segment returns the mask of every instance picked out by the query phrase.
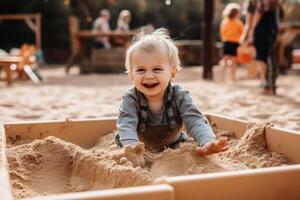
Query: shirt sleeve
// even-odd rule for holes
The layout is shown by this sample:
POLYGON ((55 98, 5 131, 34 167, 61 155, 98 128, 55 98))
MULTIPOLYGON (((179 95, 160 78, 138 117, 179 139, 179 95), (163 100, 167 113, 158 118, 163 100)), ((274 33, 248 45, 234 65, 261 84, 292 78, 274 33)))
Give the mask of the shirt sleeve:
POLYGON ((117 123, 117 127, 118 133, 120 137, 120 143, 124 146, 129 144, 133 144, 133 145, 139 142, 139 140, 137 134, 138 118, 137 105, 136 101, 133 96, 129 94, 125 94, 122 101, 119 109, 119 113, 117 123))
POLYGON ((198 110, 189 93, 189 92, 182 88, 177 92, 178 94, 179 113, 187 129, 188 133, 190 133, 199 146, 202 146, 207 143, 214 141, 216 137, 208 121, 204 115, 198 110))
POLYGON ((238 20, 239 27, 239 31, 240 37, 242 34, 244 29, 244 25, 242 21, 240 20, 238 20))

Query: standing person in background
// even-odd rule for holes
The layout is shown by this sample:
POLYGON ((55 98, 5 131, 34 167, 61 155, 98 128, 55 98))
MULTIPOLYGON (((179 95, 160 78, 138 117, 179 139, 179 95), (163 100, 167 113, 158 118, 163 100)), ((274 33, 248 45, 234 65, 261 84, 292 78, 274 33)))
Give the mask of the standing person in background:
MULTIPOLYGON (((109 21, 111 16, 110 12, 106 9, 102 9, 99 14, 99 16, 95 21, 93 25, 93 30, 99 32, 110 32, 110 30, 109 21)), ((100 36, 96 38, 95 45, 96 48, 101 48, 110 49, 111 47, 108 36, 100 36)))
POLYGON ((126 32, 130 30, 129 24, 131 20, 131 14, 129 10, 122 10, 119 15, 117 23, 117 30, 119 31, 126 32))
POLYGON ((239 45, 240 38, 243 32, 244 27, 243 23, 240 19, 240 5, 236 3, 229 3, 225 8, 223 12, 223 19, 221 23, 220 30, 221 39, 223 43, 223 57, 221 61, 220 60, 220 65, 222 69, 222 80, 225 81, 226 73, 227 68, 231 68, 231 77, 233 82, 237 81, 236 80, 236 76, 237 60, 236 58, 237 54, 237 49, 239 45))
POLYGON ((272 65, 271 56, 272 49, 275 43, 277 37, 279 25, 280 4, 280 0, 250 0, 247 7, 247 24, 245 32, 245 41, 248 43, 253 43, 256 49, 256 64, 261 72, 261 76, 262 84, 264 88, 261 94, 268 95, 276 95, 276 79, 277 77, 276 66, 272 65))

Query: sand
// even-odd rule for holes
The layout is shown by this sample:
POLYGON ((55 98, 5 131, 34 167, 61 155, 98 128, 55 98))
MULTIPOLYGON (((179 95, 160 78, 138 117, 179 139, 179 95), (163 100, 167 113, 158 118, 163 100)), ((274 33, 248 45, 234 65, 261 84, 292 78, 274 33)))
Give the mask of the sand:
MULTIPOLYGON (((113 117, 117 116, 119 104, 123 93, 133 86, 128 79, 126 74, 100 74, 78 75, 78 69, 72 68, 70 75, 65 75, 63 68, 55 68, 53 69, 46 69, 41 71, 46 80, 39 85, 35 85, 29 81, 22 81, 15 82, 13 86, 9 88, 6 87, 5 82, 0 82, 0 121, 5 122, 47 120, 59 119, 76 118, 113 117)), ((215 68, 215 77, 216 81, 204 81, 202 78, 202 68, 198 67, 186 68, 181 71, 176 81, 190 91, 192 96, 202 112, 210 112, 241 119, 257 122, 268 121, 278 127, 285 128, 292 130, 300 131, 300 76, 296 74, 291 74, 287 76, 280 76, 278 80, 278 96, 272 97, 260 95, 259 80, 255 79, 245 79, 246 76, 244 68, 239 68, 238 81, 236 85, 222 84, 218 81, 219 69, 215 68)))
MULTIPOLYGON (((130 152, 125 153, 117 149, 113 141, 113 133, 105 138, 100 138, 97 144, 91 149, 85 149, 54 137, 49 137, 42 140, 26 141, 11 141, 8 151, 8 158, 14 194, 16 198, 62 193, 76 191, 82 191, 129 186, 152 184, 155 179, 164 176, 169 176, 249 169, 290 164, 283 156, 267 150, 264 137, 261 131, 263 126, 271 124, 277 127, 300 131, 300 77, 295 74, 279 77, 278 82, 278 96, 274 97, 260 95, 259 81, 255 79, 251 80, 245 78, 245 70, 240 68, 238 72, 238 81, 236 85, 228 84, 220 84, 218 77, 218 68, 215 68, 215 81, 205 81, 201 79, 201 67, 183 69, 176 82, 188 89, 202 112, 210 112, 253 122, 259 122, 264 125, 250 124, 244 138, 237 140, 234 133, 216 130, 217 134, 229 137, 231 147, 228 151, 215 155, 200 158, 195 155, 193 150, 195 147, 193 143, 188 143, 175 150, 168 149, 158 155, 145 151, 146 167, 134 167, 127 157, 130 157, 130 152)), ((122 94, 132 86, 125 74, 104 74, 78 75, 78 69, 72 69, 70 75, 65 75, 63 67, 41 70, 46 80, 39 85, 35 85, 29 81, 15 82, 13 86, 7 88, 4 82, 0 82, 0 115, 1 123, 7 122, 49 120, 75 118, 116 117, 122 94)))
POLYGON ((156 153, 145 150, 143 154, 145 159, 145 166, 134 165, 131 161, 137 155, 131 147, 126 151, 118 148, 114 143, 114 132, 99 139, 97 143, 92 148, 86 149, 52 136, 43 139, 30 141, 24 141, 20 140, 8 141, 8 151, 7 153, 14 197, 18 199, 20 198, 79 191, 84 191, 131 186, 147 185, 152 184, 156 179, 161 177, 229 171, 259 168, 292 164, 286 157, 274 152, 270 152, 267 148, 263 130, 269 124, 261 124, 249 123, 244 136, 238 139, 233 132, 215 130, 218 136, 228 137, 230 148, 225 152, 203 157, 197 156, 195 152, 196 145, 190 138, 190 142, 182 143, 179 149, 166 149, 160 153, 156 153))

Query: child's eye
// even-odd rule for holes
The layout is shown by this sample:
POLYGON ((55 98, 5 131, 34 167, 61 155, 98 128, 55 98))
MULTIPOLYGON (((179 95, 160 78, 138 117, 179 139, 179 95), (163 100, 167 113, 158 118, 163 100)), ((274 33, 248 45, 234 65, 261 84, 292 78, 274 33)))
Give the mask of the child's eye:
POLYGON ((137 72, 144 72, 146 70, 144 69, 140 68, 135 71, 137 72))
POLYGON ((154 68, 154 72, 159 72, 163 70, 162 68, 154 68))

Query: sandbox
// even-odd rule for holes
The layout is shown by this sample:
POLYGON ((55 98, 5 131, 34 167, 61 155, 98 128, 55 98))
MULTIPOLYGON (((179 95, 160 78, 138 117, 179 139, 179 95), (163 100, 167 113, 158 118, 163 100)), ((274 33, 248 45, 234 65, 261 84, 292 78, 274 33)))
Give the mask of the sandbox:
MULTIPOLYGON (((292 131, 282 130, 267 126, 262 130, 264 134, 257 137, 265 137, 265 144, 260 144, 259 140, 252 140, 247 143, 253 143, 250 149, 241 142, 237 143, 235 147, 217 157, 212 156, 208 158, 196 158, 187 151, 190 146, 183 147, 178 150, 167 150, 155 159, 147 171, 140 168, 132 167, 129 162, 120 162, 123 158, 117 156, 109 157, 105 152, 110 151, 113 142, 107 144, 102 152, 103 145, 98 147, 99 138, 110 137, 110 133, 115 129, 115 119, 90 119, 88 120, 76 120, 16 123, 6 124, 2 134, 0 169, 0 199, 10 199, 14 197, 34 197, 38 199, 169 199, 218 199, 222 198, 239 199, 298 199, 300 195, 300 155, 299 147, 300 143, 300 134, 292 131), (179 164, 173 160, 179 160, 184 166, 178 170, 170 170, 163 166, 171 163, 172 169, 179 164), (225 158, 235 156, 239 154, 228 166, 222 163, 225 158), (265 155, 260 155, 254 148, 260 149, 263 145, 265 155), (26 194, 26 187, 33 188, 36 193, 26 194), (64 187, 50 187, 54 182, 56 186, 60 184, 64 187), (20 168, 20 159, 25 166, 20 168), (50 176, 44 176, 51 171, 50 176), (22 180, 22 184, 15 180, 22 180), (261 161, 256 164, 256 159, 261 161), (248 163, 242 161, 248 159, 248 163), (55 168, 59 170, 50 171, 55 168), (160 177, 165 175, 171 177, 160 177), (8 168, 7 159, 10 166, 8 168), (183 163, 193 163, 188 165, 183 163), (262 169, 255 168, 266 167, 262 169)), ((242 121, 231 119, 216 115, 208 114, 208 120, 219 133, 226 129, 227 133, 234 133, 237 138, 246 141, 251 137, 242 137, 248 124, 242 121)), ((104 140, 111 140, 111 137, 104 140)))

